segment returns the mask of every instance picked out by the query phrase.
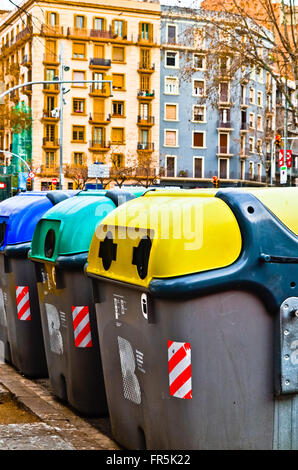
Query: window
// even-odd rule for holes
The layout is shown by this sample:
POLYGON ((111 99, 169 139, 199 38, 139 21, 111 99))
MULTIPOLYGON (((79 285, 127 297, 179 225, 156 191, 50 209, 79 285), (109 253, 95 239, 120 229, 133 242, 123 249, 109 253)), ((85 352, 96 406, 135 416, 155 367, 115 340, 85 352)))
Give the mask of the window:
POLYGON ((249 96, 250 104, 254 104, 255 99, 255 95, 254 90, 255 89, 251 88, 249 90, 249 96))
MULTIPOLYGON (((85 80, 85 71, 73 71, 73 79, 74 81, 78 80, 85 80)), ((83 83, 75 83, 71 86, 78 87, 85 87, 85 83, 81 82, 83 83)))
POLYGON ((178 67, 179 52, 170 51, 166 51, 165 58, 166 62, 166 66, 169 67, 178 67))
POLYGON ((101 83, 100 80, 101 82, 104 78, 104 76, 103 74, 98 72, 94 72, 92 76, 93 81, 94 80, 98 80, 100 82, 96 83, 93 83, 92 86, 92 90, 103 90, 105 84, 101 83))
POLYGON ((140 51, 140 63, 139 68, 142 69, 151 69, 151 53, 150 49, 146 48, 141 48, 140 51))
POLYGON ((111 140, 113 144, 124 144, 125 142, 124 135, 124 128, 112 128, 111 131, 111 140))
POLYGON ((142 40, 146 40, 147 41, 152 40, 152 25, 149 23, 142 23, 144 22, 140 23, 140 36, 142 40))
POLYGON ((73 142, 84 142, 85 140, 85 126, 73 126, 72 129, 72 138, 73 142))
POLYGON ((105 26, 104 19, 102 18, 95 18, 94 21, 94 29, 98 31, 103 31, 104 29, 104 24, 105 26))
POLYGON ((149 92, 150 90, 150 76, 146 74, 140 74, 140 90, 143 91, 149 92))
POLYGON ((125 158, 123 154, 113 154, 112 157, 112 162, 113 166, 117 168, 121 168, 125 166, 125 158))
POLYGON ((205 92, 205 82, 202 80, 194 80, 193 85, 193 95, 198 96, 203 96, 205 92))
MULTIPOLYGON (((57 75, 56 69, 46 69, 45 72, 45 80, 48 81, 53 81, 55 76, 57 75)), ((52 84, 48 83, 50 84, 44 84, 44 89, 49 90, 58 89, 58 85, 52 84)))
POLYGON ((204 122, 205 120, 205 107, 201 106, 199 106, 195 105, 194 107, 193 105, 193 121, 200 122, 204 122))
POLYGON ((249 152, 254 153, 254 137, 250 137, 249 140, 249 152))
POLYGON ((125 60, 125 48, 123 47, 117 46, 113 46, 112 49, 112 61, 115 62, 122 62, 122 64, 125 60))
POLYGON ((86 55, 86 44, 84 43, 73 43, 73 58, 78 59, 84 59, 86 55))
POLYGON ((85 17, 81 15, 75 15, 74 21, 74 25, 76 29, 81 29, 85 28, 85 17))
POLYGON ((56 164, 55 152, 46 152, 45 157, 45 167, 48 168, 53 168, 57 165, 56 164))
POLYGON ((166 156, 166 176, 169 177, 175 177, 176 175, 176 157, 174 156, 166 156))
POLYGON ((96 45, 98 44, 94 45, 94 58, 101 58, 101 59, 105 57, 105 53, 104 46, 102 45, 96 45))
POLYGON ((203 163, 204 161, 202 157, 194 157, 194 165, 193 174, 194 178, 203 178, 203 163))
POLYGON ((178 78, 168 77, 166 77, 165 80, 165 93, 170 94, 178 94, 178 78))
POLYGON ((150 115, 150 108, 149 103, 145 103, 141 102, 140 105, 140 120, 148 120, 148 119, 150 115))
POLYGON ((257 117, 257 129, 258 131, 262 131, 263 130, 262 117, 263 116, 259 115, 257 117))
POLYGON ((140 129, 140 145, 141 143, 140 147, 139 145, 140 149, 147 149, 149 148, 148 143, 149 145, 149 133, 148 129, 140 129))
POLYGON ((252 129, 254 129, 255 125, 255 121, 254 123, 255 117, 253 113, 250 113, 249 118, 249 127, 252 129))
POLYGON ((226 133, 219 133, 219 153, 222 154, 228 154, 229 152, 229 143, 228 134, 226 133))
POLYGON ((84 114, 85 112, 85 99, 77 98, 73 98, 73 113, 84 114))
POLYGON ((74 152, 73 157, 74 164, 78 166, 82 166, 84 163, 84 154, 80 152, 74 152))
MULTIPOLYGON (((230 109, 224 108, 219 110, 220 122, 223 124, 229 124, 230 122, 230 109)), ((227 127, 229 126, 224 126, 227 127)))
POLYGON ((170 147, 176 147, 177 145, 177 130, 165 130, 165 140, 164 145, 170 147))
POLYGON ((96 144, 100 145, 101 144, 104 142, 104 128, 100 127, 94 127, 93 130, 93 143, 96 144))
POLYGON ((45 126, 45 138, 47 142, 54 142, 55 138, 55 125, 54 125, 49 124, 45 126))
POLYGON ((113 101, 112 104, 112 113, 113 117, 123 117, 124 115, 124 102, 122 101, 113 101))
POLYGON ((205 67, 205 56, 201 54, 194 54, 193 57, 193 67, 196 69, 204 69, 205 67))
POLYGON ((46 19, 47 17, 47 25, 54 26, 56 26, 58 23, 58 17, 57 13, 53 12, 47 12, 46 19))
POLYGON ((241 180, 245 180, 245 162, 246 161, 242 160, 240 162, 240 176, 241 180))
POLYGON ((49 115, 48 117, 51 117, 51 114, 50 114, 55 108, 55 101, 56 101, 54 96, 47 96, 46 99, 46 110, 48 111, 49 115))
POLYGON ((204 148, 205 144, 204 145, 205 139, 204 132, 193 132, 193 147, 195 147, 204 148))
POLYGON ((219 161, 219 179, 227 179, 228 177, 228 161, 229 160, 220 158, 219 161))
POLYGON ((258 92, 257 95, 257 104, 260 108, 262 105, 262 92, 258 92))
POLYGON ((167 28, 167 42, 170 44, 176 44, 176 26, 174 25, 168 25, 167 28))
POLYGON ((250 179, 253 179, 254 175, 254 164, 253 162, 249 162, 249 173, 250 179))
POLYGON ((256 149, 258 154, 262 154, 262 140, 260 139, 257 140, 256 149))
POLYGON ((165 107, 165 120, 176 121, 177 119, 177 105, 175 104, 166 104, 165 107))
POLYGON ((220 102, 226 103, 229 102, 229 87, 228 83, 224 82, 221 82, 219 85, 219 98, 220 102))
POLYGON ((112 74, 113 88, 115 90, 123 90, 124 88, 124 74, 114 74, 114 73, 112 74))
POLYGON ((256 72, 256 78, 260 84, 261 83, 263 82, 263 71, 261 67, 257 67, 256 72))
POLYGON ((122 20, 113 20, 112 23, 112 27, 113 35, 116 37, 126 38, 126 23, 122 20))
POLYGON ((257 165, 257 177, 258 181, 261 181, 262 177, 262 166, 259 162, 257 165))

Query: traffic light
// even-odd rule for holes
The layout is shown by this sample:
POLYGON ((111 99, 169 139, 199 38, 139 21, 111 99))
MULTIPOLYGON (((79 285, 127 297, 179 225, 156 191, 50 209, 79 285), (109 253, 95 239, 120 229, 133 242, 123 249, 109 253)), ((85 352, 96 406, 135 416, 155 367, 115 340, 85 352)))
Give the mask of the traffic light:
POLYGON ((32 191, 32 181, 29 177, 27 180, 27 186, 26 184, 27 188, 26 186, 27 191, 32 191))
POLYGON ((275 138, 275 144, 277 147, 281 147, 281 135, 277 134, 275 138))
POLYGON ((212 179, 213 185, 213 187, 218 188, 219 186, 219 180, 217 176, 213 176, 213 181, 212 179))

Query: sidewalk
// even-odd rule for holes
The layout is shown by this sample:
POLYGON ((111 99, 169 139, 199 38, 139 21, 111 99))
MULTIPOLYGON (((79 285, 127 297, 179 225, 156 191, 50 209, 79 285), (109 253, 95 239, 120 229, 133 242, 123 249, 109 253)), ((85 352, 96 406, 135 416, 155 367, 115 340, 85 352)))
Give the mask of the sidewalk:
POLYGON ((108 418, 85 419, 80 417, 69 408, 57 401, 46 385, 48 381, 33 381, 23 377, 7 364, 0 364, 0 450, 119 450, 118 445, 111 439, 108 418))

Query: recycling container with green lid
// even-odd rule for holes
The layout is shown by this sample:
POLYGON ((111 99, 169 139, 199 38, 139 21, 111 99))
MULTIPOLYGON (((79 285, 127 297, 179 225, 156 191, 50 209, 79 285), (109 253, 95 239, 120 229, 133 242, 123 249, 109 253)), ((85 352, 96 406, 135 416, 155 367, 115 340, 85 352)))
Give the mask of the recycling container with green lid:
POLYGON ((20 372, 29 377, 40 377, 47 376, 47 369, 40 320, 35 271, 31 262, 26 258, 30 247, 33 234, 36 225, 45 212, 61 201, 74 195, 75 191, 53 191, 51 192, 29 192, 21 193, 0 203, 0 339, 4 344, 5 360, 13 364, 20 372))
POLYGON ((50 210, 39 222, 35 231, 29 256, 34 263, 38 274, 38 289, 42 326, 51 387, 55 395, 72 406, 81 413, 91 415, 105 414, 107 410, 104 385, 102 375, 95 312, 93 301, 91 280, 84 274, 84 266, 86 262, 89 248, 96 226, 110 212, 120 204, 134 197, 134 194, 123 191, 94 191, 81 192, 75 197, 50 210))
POLYGON ((122 446, 129 449, 255 449, 298 449, 297 417, 298 411, 298 188, 206 191, 150 192, 109 214, 97 228, 90 247, 86 272, 92 280, 104 377, 113 435, 122 446))

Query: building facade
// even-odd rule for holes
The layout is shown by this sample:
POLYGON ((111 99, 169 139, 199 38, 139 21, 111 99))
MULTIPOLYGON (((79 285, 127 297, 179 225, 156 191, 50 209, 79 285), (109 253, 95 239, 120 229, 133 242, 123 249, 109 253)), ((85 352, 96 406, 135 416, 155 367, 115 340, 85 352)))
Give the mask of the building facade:
MULTIPOLYGON (((101 162, 113 166, 113 162, 120 166, 138 166, 138 161, 143 158, 151 159, 153 168, 158 167, 159 145, 159 71, 160 5, 157 1, 118 0, 111 2, 107 0, 70 0, 42 1, 29 0, 23 2, 21 8, 0 17, 1 79, 6 89, 21 83, 44 80, 53 80, 60 75, 63 48, 64 80, 112 80, 112 91, 108 83, 86 84, 82 83, 66 84, 63 109, 63 135, 60 135, 60 89, 59 84, 31 85, 14 92, 5 100, 9 107, 22 103, 32 111, 32 168, 36 173, 34 189, 47 189, 54 178, 59 177, 59 153, 63 142, 63 167, 67 177, 67 168, 84 166, 96 162, 101 162)), ((12 151, 14 130, 4 125, 1 130, 1 148, 12 151)), ((64 188, 72 187, 72 179, 65 177, 64 188)))
POLYGON ((177 7, 162 7, 161 30, 161 50, 160 165, 164 170, 163 184, 179 184, 190 187, 209 185, 214 175, 227 185, 263 183, 269 178, 268 161, 271 155, 275 124, 275 105, 272 81, 265 71, 247 67, 238 71, 234 75, 230 75, 229 57, 219 57, 220 67, 215 71, 216 77, 207 69, 212 48, 204 34, 205 24, 200 18, 200 13, 177 7), (198 30, 198 42, 193 41, 193 30, 198 30))

